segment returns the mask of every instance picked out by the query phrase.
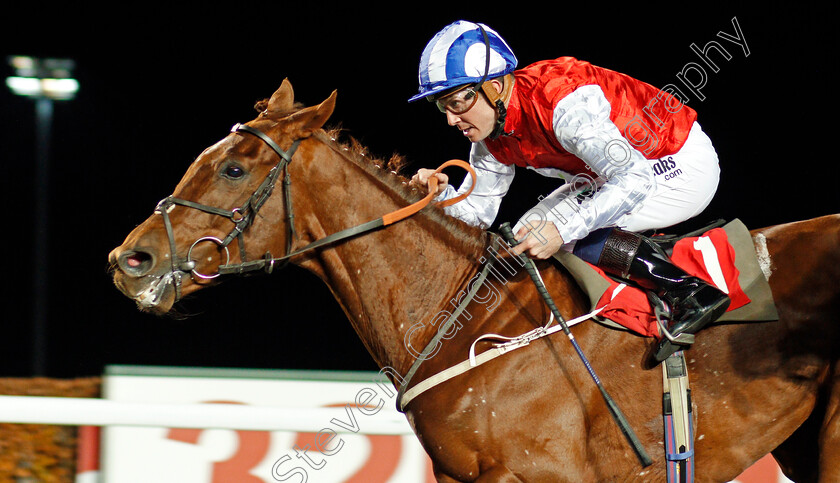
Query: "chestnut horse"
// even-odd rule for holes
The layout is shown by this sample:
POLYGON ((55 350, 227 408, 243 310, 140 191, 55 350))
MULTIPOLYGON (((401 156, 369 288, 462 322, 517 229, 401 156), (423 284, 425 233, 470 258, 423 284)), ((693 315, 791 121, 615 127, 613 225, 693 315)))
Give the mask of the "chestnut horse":
MULTIPOLYGON (((115 285, 143 309, 164 315, 179 298, 210 285, 220 266, 269 253, 280 256, 408 205, 425 196, 408 187, 407 180, 333 140, 322 128, 334 109, 335 93, 316 107, 295 107, 291 85, 285 80, 256 118, 207 149, 192 164, 172 194, 110 254, 115 285)), ((611 417, 598 390, 563 334, 555 334, 474 368, 415 397, 406 408, 407 418, 432 460, 438 481, 549 481, 554 482, 665 481, 660 370, 645 366, 644 356, 653 340, 586 322, 571 329, 595 370, 656 463, 643 469, 611 417)), ((799 481, 840 481, 840 391, 838 361, 840 322, 840 216, 835 215, 753 231, 753 236, 767 250, 762 255, 781 319, 777 322, 717 325, 703 331, 686 355, 691 376, 697 481, 729 481, 764 455, 772 451, 788 476, 799 481)), ((377 365, 405 375, 417 356, 406 344, 422 349, 435 335, 438 314, 453 310, 486 260, 493 235, 445 215, 439 207, 428 207, 408 219, 288 257, 289 261, 314 273, 330 288, 377 365)), ((474 339, 488 333, 516 336, 546 323, 549 312, 524 269, 497 283, 497 300, 482 292, 469 304, 454 333, 441 340, 440 350, 420 366, 410 386, 464 360, 474 339)), ((569 274, 549 260, 537 264, 561 313, 569 320, 588 311, 588 302, 569 274)))

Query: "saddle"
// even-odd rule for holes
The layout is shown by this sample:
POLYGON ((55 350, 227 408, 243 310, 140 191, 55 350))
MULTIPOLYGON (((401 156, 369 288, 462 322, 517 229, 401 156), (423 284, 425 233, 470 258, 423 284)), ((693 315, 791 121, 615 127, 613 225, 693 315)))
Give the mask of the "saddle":
MULTIPOLYGON (((648 337, 657 333, 657 315, 662 311, 656 296, 635 285, 631 285, 625 280, 614 279, 595 267, 568 252, 560 251, 554 257, 572 276, 588 298, 592 309, 607 307, 594 320, 610 328, 632 331, 648 337), (621 287, 622 296, 613 296, 616 287, 621 287), (622 303, 629 304, 622 307, 622 303), (610 310, 611 303, 614 310, 610 310)), ((680 235, 656 235, 650 238, 655 241, 671 256, 678 244, 682 246, 709 234, 714 230, 722 231, 722 239, 731 246, 734 257, 734 268, 737 278, 737 284, 743 294, 717 322, 775 321, 779 318, 769 285, 759 264, 754 243, 747 228, 739 219, 726 223, 721 220, 694 232, 680 235)), ((709 274, 697 273, 702 278, 709 279, 709 274)), ((693 271, 688 267, 682 267, 688 271, 693 271)), ((672 260, 679 266, 679 260, 672 260)))

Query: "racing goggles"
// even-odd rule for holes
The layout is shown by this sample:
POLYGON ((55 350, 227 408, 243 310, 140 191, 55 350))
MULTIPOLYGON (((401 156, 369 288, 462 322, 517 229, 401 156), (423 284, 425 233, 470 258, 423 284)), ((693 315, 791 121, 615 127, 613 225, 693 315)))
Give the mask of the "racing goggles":
POLYGON ((468 85, 450 94, 432 100, 440 111, 444 113, 448 111, 456 115, 464 114, 473 107, 479 97, 474 85, 468 85))

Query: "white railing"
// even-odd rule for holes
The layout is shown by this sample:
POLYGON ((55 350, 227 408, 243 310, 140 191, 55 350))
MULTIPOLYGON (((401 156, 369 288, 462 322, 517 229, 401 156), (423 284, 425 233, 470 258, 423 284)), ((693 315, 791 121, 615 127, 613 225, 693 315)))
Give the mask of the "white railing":
POLYGON ((188 404, 128 402, 89 398, 23 396, 0 396, 0 422, 11 423, 46 424, 84 426, 144 426, 151 427, 306 432, 319 432, 331 421, 345 422, 344 425, 330 425, 337 432, 368 434, 395 435, 413 434, 404 416, 388 405, 375 412, 369 408, 363 417, 358 415, 359 408, 300 408, 255 406, 234 404, 188 404), (355 418, 359 418, 359 424, 354 425, 355 418))

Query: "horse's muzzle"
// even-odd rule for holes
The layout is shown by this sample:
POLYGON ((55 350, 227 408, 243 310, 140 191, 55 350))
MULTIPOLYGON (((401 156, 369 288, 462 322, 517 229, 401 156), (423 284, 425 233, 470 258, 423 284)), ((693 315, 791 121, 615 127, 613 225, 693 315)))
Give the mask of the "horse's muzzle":
POLYGON ((125 295, 135 301, 141 310, 162 314, 167 313, 172 307, 176 300, 176 291, 183 273, 170 271, 165 269, 165 264, 158 264, 159 258, 152 250, 133 248, 122 246, 111 251, 108 257, 115 285, 125 295))

